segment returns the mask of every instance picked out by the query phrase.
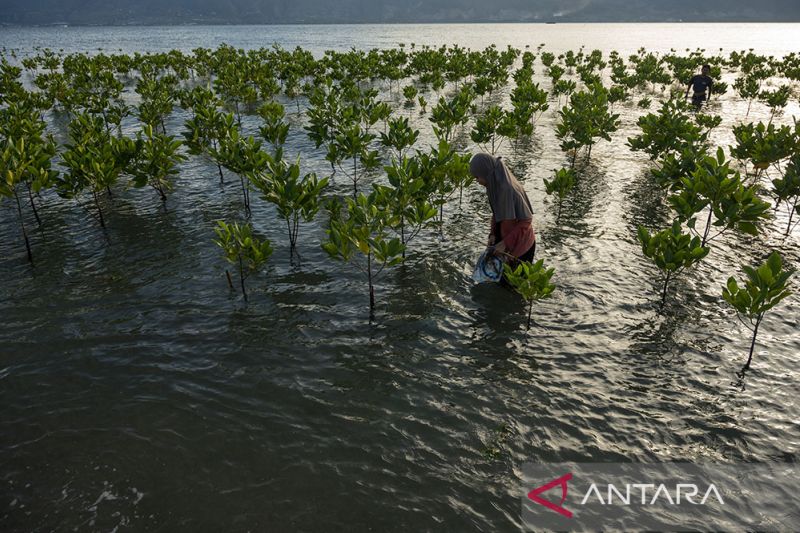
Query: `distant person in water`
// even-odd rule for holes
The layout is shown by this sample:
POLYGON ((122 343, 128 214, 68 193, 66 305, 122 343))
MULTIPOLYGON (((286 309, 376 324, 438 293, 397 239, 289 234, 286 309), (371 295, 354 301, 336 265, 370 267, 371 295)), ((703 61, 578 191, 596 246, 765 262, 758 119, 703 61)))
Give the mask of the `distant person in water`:
POLYGON ((492 212, 490 231, 488 241, 489 251, 511 266, 515 266, 518 261, 532 261, 535 251, 535 235, 532 225, 532 207, 524 188, 500 158, 484 153, 478 153, 470 160, 470 172, 479 184, 486 188, 490 207, 492 212))
POLYGON ((713 85, 713 79, 709 76, 711 69, 708 64, 702 66, 701 73, 693 76, 689 82, 687 87, 686 96, 688 97, 690 91, 693 91, 692 99, 692 103, 695 107, 700 108, 704 102, 710 98, 713 85))

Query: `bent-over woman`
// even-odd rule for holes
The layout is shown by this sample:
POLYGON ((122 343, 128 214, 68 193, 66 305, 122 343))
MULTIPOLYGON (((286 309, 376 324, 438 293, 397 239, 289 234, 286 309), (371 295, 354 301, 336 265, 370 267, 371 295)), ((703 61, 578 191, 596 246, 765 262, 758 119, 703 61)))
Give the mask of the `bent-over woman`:
POLYGON ((522 185, 508 168, 502 159, 486 153, 478 153, 470 160, 470 172, 477 182, 486 188, 489 202, 492 211, 491 226, 488 243, 489 247, 493 247, 493 253, 513 267, 519 261, 532 261, 535 251, 535 235, 532 225, 532 206, 522 185))

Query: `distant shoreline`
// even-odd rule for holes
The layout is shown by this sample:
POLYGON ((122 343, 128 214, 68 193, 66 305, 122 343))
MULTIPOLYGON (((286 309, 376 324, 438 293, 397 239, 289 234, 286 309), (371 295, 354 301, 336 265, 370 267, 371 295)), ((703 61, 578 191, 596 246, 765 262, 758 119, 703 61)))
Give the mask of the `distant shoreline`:
POLYGON ((0 22, 0 28, 60 28, 69 27, 82 28, 175 27, 248 26, 256 27, 269 26, 409 26, 432 25, 476 25, 480 24, 497 25, 577 25, 600 24, 630 24, 634 25, 647 24, 776 24, 800 24, 800 20, 737 20, 715 21, 691 20, 684 21, 674 20, 616 21, 608 21, 543 20, 539 21, 495 21, 491 22, 479 21, 440 21, 418 22, 291 22, 256 23, 205 22, 148 23, 144 22, 122 24, 78 23, 59 22, 36 24, 23 24, 7 22, 0 22))

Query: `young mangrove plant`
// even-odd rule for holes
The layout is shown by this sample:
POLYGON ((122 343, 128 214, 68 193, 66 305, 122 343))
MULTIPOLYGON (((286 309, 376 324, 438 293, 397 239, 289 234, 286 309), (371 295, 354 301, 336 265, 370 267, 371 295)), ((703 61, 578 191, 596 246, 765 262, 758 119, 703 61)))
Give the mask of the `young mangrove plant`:
POLYGON ((736 79, 734 83, 734 88, 739 96, 744 100, 748 101, 747 111, 745 116, 748 117, 753 101, 759 97, 761 93, 761 85, 762 79, 757 76, 752 76, 744 75, 736 79))
POLYGON ((747 277, 742 286, 731 276, 723 288, 722 296, 736 311, 741 322, 752 331, 752 335, 748 358, 741 370, 742 376, 750 367, 759 327, 763 320, 765 313, 774 307, 791 293, 788 282, 794 271, 783 270, 781 256, 774 250, 765 263, 756 268, 745 265, 742 267, 747 277))
MULTIPOLYGON (((218 237, 214 242, 222 248, 226 260, 238 268, 241 288, 244 300, 248 300, 245 284, 246 278, 261 269, 272 253, 272 249, 269 240, 265 239, 262 240, 253 235, 252 227, 248 222, 241 225, 237 222, 229 223, 219 220, 215 231, 218 237)), ((230 273, 226 270, 229 286, 233 289, 230 273)))
POLYGON ((438 139, 447 142, 452 140, 456 127, 465 124, 469 119, 469 114, 474 94, 473 90, 469 86, 465 86, 449 101, 440 96, 438 103, 432 110, 430 120, 434 125, 433 130, 438 139))
POLYGON ((193 110, 194 116, 185 123, 186 129, 183 133, 188 151, 191 155, 206 155, 214 161, 218 169, 221 184, 225 182, 221 164, 214 156, 217 152, 219 140, 224 137, 228 129, 225 116, 218 108, 219 103, 211 90, 203 87, 198 87, 183 96, 182 106, 193 110))
POLYGON ((543 180, 547 194, 550 195, 556 194, 558 198, 558 202, 557 223, 560 218, 561 211, 564 198, 566 197, 573 188, 575 184, 576 175, 573 169, 563 168, 555 171, 554 179, 548 181, 545 177, 543 180))
POLYGON ((680 221, 675 220, 671 228, 665 229, 651 235, 645 227, 640 225, 638 229, 638 239, 641 244, 644 255, 652 261, 663 274, 664 278, 662 292, 661 305, 663 306, 666 300, 669 281, 678 275, 685 269, 704 258, 709 252, 711 248, 701 245, 700 237, 692 237, 691 235, 682 233, 680 221))
POLYGON ((395 156, 398 160, 402 160, 405 156, 407 150, 415 144, 420 134, 419 130, 413 129, 409 124, 408 118, 404 117, 393 118, 388 120, 388 131, 380 134, 381 139, 380 144, 385 147, 390 148, 395 150, 395 156))
POLYGON ((265 102, 258 110, 259 116, 263 119, 264 123, 259 129, 261 136, 272 145, 275 152, 285 144, 288 134, 290 128, 288 123, 284 122, 285 112, 283 105, 276 102, 265 102))
POLYGON ((176 77, 172 75, 157 78, 151 75, 147 75, 140 80, 136 88, 136 92, 141 95, 142 99, 138 109, 139 118, 144 124, 152 126, 160 126, 162 133, 166 135, 165 119, 170 115, 173 109, 173 101, 177 93, 176 88, 178 81, 176 77))
POLYGON ((173 189, 171 178, 178 174, 178 164, 187 158, 182 154, 178 153, 182 143, 173 137, 162 133, 155 132, 152 125, 145 124, 142 130, 138 132, 135 142, 134 154, 126 170, 131 177, 131 184, 135 187, 140 188, 148 185, 158 192, 163 204, 167 198, 166 194, 173 189))
POLYGON ((560 120, 557 125, 556 136, 561 142, 561 148, 563 152, 573 151, 571 166, 574 168, 578 150, 583 147, 588 147, 587 160, 591 155, 592 146, 596 143, 596 139, 600 138, 611 141, 610 134, 617 130, 620 115, 609 113, 608 92, 601 84, 595 84, 587 91, 581 91, 573 94, 570 98, 570 105, 563 108, 559 112, 560 120))
POLYGON ((792 95, 792 88, 788 85, 783 85, 773 91, 762 91, 758 98, 770 108, 770 121, 771 123, 775 116, 781 112, 787 106, 789 99, 792 95))
POLYGON ((554 268, 545 268, 543 258, 534 263, 526 261, 521 261, 514 269, 507 269, 504 274, 511 285, 526 301, 528 305, 527 329, 530 329, 533 303, 539 300, 550 297, 555 289, 555 285, 551 283, 551 279, 554 273, 554 268))
POLYGON ((29 142, 23 137, 18 139, 6 138, 0 142, 0 200, 4 197, 13 198, 16 204, 18 218, 25 244, 28 261, 33 265, 33 257, 31 247, 24 220, 20 198, 20 186, 24 184, 31 190, 39 190, 54 180, 57 175, 56 171, 51 170, 51 159, 55 153, 55 143, 51 141, 45 142, 29 142))
POLYGON ((419 234, 422 229, 435 219, 438 212, 436 208, 428 199, 425 188, 424 169, 417 158, 404 158, 400 160, 393 160, 392 165, 384 167, 389 181, 389 186, 375 184, 376 201, 387 213, 386 219, 393 229, 399 234, 403 248, 402 254, 404 259, 408 244, 419 234))
POLYGON ((352 169, 343 165, 339 165, 340 170, 351 179, 353 186, 353 193, 354 199, 358 194, 358 183, 366 171, 380 167, 380 159, 378 151, 370 150, 370 144, 376 136, 368 132, 358 121, 344 128, 341 133, 336 135, 331 147, 339 158, 352 161, 352 169))
POLYGON ((361 193, 354 199, 346 198, 346 216, 342 216, 341 208, 331 209, 329 227, 326 231, 329 239, 322 244, 323 249, 334 259, 352 264, 367 276, 369 291, 370 312, 375 308, 374 282, 384 269, 399 264, 403 259, 402 255, 404 248, 399 238, 391 238, 388 233, 385 212, 379 209, 377 193, 373 192, 368 197, 361 193))
POLYGON ((511 93, 511 102, 516 114, 529 117, 532 126, 534 126, 543 113, 549 109, 549 105, 547 102, 547 92, 529 79, 526 79, 518 83, 511 93))
POLYGON ((796 213, 800 213, 800 150, 794 153, 787 166, 783 178, 772 179, 773 188, 773 192, 776 198, 776 204, 785 203, 788 209, 789 217, 785 234, 788 235, 792 230, 800 221, 793 223, 793 218, 796 213))
POLYGON ((294 163, 290 164, 281 159, 271 162, 263 172, 253 174, 250 178, 255 187, 260 190, 264 199, 275 205, 281 218, 285 219, 290 245, 290 255, 295 254, 298 237, 298 233, 301 219, 306 222, 312 221, 318 212, 320 205, 320 195, 329 182, 329 178, 318 179, 315 173, 309 173, 300 178, 300 163, 299 158, 294 163))
POLYGON ((708 156, 699 162, 697 168, 688 176, 682 178, 680 192, 672 195, 667 199, 676 212, 680 221, 685 222, 691 231, 701 237, 702 247, 728 230, 735 228, 747 234, 754 235, 758 233, 758 224, 769 217, 770 203, 759 198, 757 185, 746 187, 741 180, 739 172, 734 172, 726 161, 723 150, 719 147, 716 158, 708 156), (697 214, 708 207, 707 219, 702 229, 696 228, 697 214), (711 235, 712 226, 720 229, 711 235))
POLYGON ((41 191, 52 186, 52 180, 58 173, 50 170, 51 160, 56 153, 57 144, 51 133, 47 133, 47 125, 41 117, 40 109, 31 98, 31 94, 23 91, 15 96, 18 100, 9 102, 7 106, 0 110, 0 150, 5 150, 7 142, 11 150, 6 156, 17 161, 24 169, 11 168, 15 176, 13 185, 9 185, 11 192, 16 191, 16 185, 22 185, 27 196, 31 210, 38 224, 41 223, 34 195, 38 196, 41 191), (24 141, 24 147, 19 146, 19 141, 24 141))
POLYGON ((413 85, 410 85, 403 87, 402 91, 404 98, 404 105, 407 107, 412 107, 418 94, 418 89, 413 85))
POLYGON ((427 107, 428 103, 424 96, 420 96, 418 97, 418 101, 420 108, 420 113, 423 114, 427 113, 427 107))
POLYGON ((514 124, 511 121, 508 114, 500 106, 494 105, 488 108, 483 115, 477 117, 475 125, 472 130, 470 135, 472 140, 476 143, 484 147, 484 151, 488 147, 491 154, 494 155, 502 143, 503 138, 513 136, 515 132, 514 124))
POLYGON ((463 196, 463 189, 472 183, 473 178, 469 172, 469 154, 460 154, 449 144, 442 140, 436 148, 431 148, 429 152, 417 152, 417 157, 423 170, 423 175, 426 183, 425 191, 432 204, 439 210, 438 224, 441 236, 443 233, 444 206, 457 189, 459 193, 459 206, 463 196))
POLYGON ((643 132, 636 136, 628 138, 628 144, 632 151, 642 151, 649 155, 652 161, 670 154, 679 154, 688 149, 694 150, 703 149, 707 143, 707 134, 692 118, 689 112, 689 106, 685 101, 673 98, 664 102, 661 106, 658 113, 650 113, 639 118, 638 125, 643 132))
POLYGON ((250 211, 250 196, 249 177, 263 171, 273 161, 273 157, 262 149, 262 142, 252 136, 246 137, 241 136, 238 128, 233 122, 232 114, 226 114, 225 119, 225 135, 220 139, 219 148, 213 155, 216 161, 230 171, 239 176, 242 190, 245 212, 249 217, 250 211))
POLYGON ((734 126, 733 131, 736 141, 736 145, 730 148, 731 155, 743 163, 746 175, 748 161, 753 165, 755 178, 758 179, 770 166, 774 166, 780 172, 779 162, 789 157, 793 152, 800 150, 800 128, 793 129, 786 125, 778 127, 771 123, 767 125, 760 122, 756 125, 751 123, 734 126))
POLYGON ((61 197, 76 198, 87 188, 91 194, 96 210, 96 217, 102 228, 106 228, 103 212, 100 201, 100 195, 105 191, 111 194, 111 189, 135 153, 135 142, 125 137, 116 137, 109 134, 102 118, 83 113, 77 116, 69 125, 70 139, 67 149, 62 155, 65 171, 56 180, 56 189, 61 197))

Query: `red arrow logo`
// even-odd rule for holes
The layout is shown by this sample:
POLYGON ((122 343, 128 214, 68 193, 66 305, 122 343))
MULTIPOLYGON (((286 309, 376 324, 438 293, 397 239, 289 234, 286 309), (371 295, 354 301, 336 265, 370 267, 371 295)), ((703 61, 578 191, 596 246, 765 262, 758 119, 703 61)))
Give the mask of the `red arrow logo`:
POLYGON ((546 484, 534 489, 528 493, 528 498, 535 502, 548 508, 568 518, 573 516, 572 512, 562 507, 563 504, 567 496, 567 482, 572 478, 572 474, 568 473, 546 484), (539 494, 560 485, 562 489, 562 495, 561 500, 558 505, 539 497, 539 494))

